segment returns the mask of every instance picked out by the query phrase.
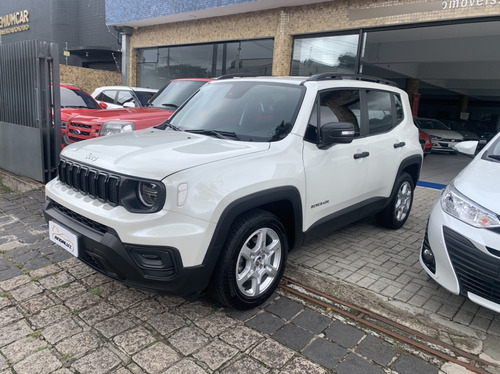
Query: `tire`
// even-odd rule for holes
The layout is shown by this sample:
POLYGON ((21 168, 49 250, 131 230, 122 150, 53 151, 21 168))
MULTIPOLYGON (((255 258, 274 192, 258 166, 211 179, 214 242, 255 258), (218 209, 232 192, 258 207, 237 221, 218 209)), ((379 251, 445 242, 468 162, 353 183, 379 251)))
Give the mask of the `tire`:
POLYGON ((414 193, 414 184, 413 180, 408 173, 403 173, 397 178, 395 185, 395 189, 393 190, 393 194, 387 207, 376 215, 377 222, 382 226, 392 229, 399 229, 404 225, 410 213, 413 201, 414 193))
POLYGON ((258 306, 271 296, 277 287, 282 277, 288 256, 288 245, 284 227, 278 218, 272 213, 262 210, 253 210, 241 216, 232 226, 223 248, 219 262, 214 272, 210 287, 212 295, 225 306, 240 310, 247 310, 258 306))

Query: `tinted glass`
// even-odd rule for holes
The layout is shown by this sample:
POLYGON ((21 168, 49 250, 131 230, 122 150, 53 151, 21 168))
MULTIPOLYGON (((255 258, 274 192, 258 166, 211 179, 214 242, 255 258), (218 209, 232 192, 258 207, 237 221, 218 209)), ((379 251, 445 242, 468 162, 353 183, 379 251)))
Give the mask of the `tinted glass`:
POLYGON ((171 82, 154 96, 150 103, 151 106, 166 109, 176 109, 180 106, 195 92, 202 86, 208 82, 204 81, 198 81, 180 80, 171 82))
POLYGON ((359 35, 351 35, 329 36, 307 38, 298 38, 294 39, 292 69, 292 75, 307 76, 324 72, 355 73, 355 65, 357 54, 359 35))
POLYGON ((366 95, 368 114, 369 134, 374 134, 388 131, 393 127, 394 121, 392 110, 391 93, 382 91, 369 90, 366 91, 366 95))
POLYGON ((101 109, 97 103, 90 95, 85 92, 81 90, 74 90, 61 87, 60 88, 61 104, 61 108, 82 108, 97 109, 101 109))
POLYGON ((211 78, 227 74, 262 75, 271 75, 274 44, 274 39, 260 39, 262 40, 239 41, 198 45, 164 47, 143 49, 139 50, 139 62, 138 67, 139 85, 143 87, 160 88, 172 79, 189 77, 202 78, 211 78))
POLYGON ((293 127, 293 122, 302 99, 303 90, 302 86, 283 85, 258 82, 229 81, 224 83, 210 84, 204 87, 171 118, 171 124, 185 131, 215 131, 232 139, 246 141, 277 141, 286 137, 293 127))

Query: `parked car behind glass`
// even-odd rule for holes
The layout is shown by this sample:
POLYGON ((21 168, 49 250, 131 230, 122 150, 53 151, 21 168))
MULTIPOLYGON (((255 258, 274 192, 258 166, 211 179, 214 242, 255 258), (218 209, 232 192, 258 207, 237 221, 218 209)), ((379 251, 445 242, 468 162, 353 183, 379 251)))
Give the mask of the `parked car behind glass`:
POLYGON ((91 96, 95 98, 99 102, 103 102, 107 104, 108 109, 113 109, 127 107, 142 107, 147 106, 148 102, 158 90, 156 89, 122 86, 103 86, 95 89, 91 96))
POLYGON ((453 147, 456 143, 463 141, 463 136, 457 132, 453 131, 442 122, 434 119, 422 118, 414 118, 414 122, 418 128, 424 131, 430 135, 432 143, 432 151, 436 151, 456 153, 453 147))
MULTIPOLYGON (((420 254, 420 263, 428 274, 439 284, 454 294, 461 294, 478 304, 500 313, 500 241, 500 202, 498 186, 500 185, 500 133, 477 155, 447 187, 438 198, 430 214, 427 227, 420 254)), ((474 155, 478 141, 468 141, 456 145, 457 150, 474 155)))
POLYGON ((457 132, 462 135, 464 139, 463 138, 464 141, 471 140, 479 140, 479 136, 474 132, 466 129, 465 124, 466 126, 466 122, 462 121, 448 120, 441 120, 441 123, 442 122, 452 130, 457 132))
POLYGON ((432 152, 432 143, 430 135, 423 131, 419 129, 419 140, 423 151, 424 157, 428 155, 428 154, 432 152))

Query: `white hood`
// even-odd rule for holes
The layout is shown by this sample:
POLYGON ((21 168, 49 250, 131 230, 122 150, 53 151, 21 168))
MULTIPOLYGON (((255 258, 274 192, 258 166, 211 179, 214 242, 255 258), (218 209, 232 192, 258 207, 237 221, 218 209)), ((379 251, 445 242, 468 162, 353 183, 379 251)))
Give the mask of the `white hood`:
POLYGON ((75 161, 94 167, 137 177, 149 178, 158 180, 178 171, 219 160, 262 151, 269 149, 269 142, 259 142, 251 143, 212 138, 207 136, 167 130, 149 129, 145 130, 102 137, 71 144, 62 151, 61 155, 75 161))
POLYGON ((494 212, 500 215, 500 200, 499 196, 500 176, 500 163, 484 160, 479 157, 472 160, 469 164, 454 180, 454 184, 457 190, 473 201, 494 212))

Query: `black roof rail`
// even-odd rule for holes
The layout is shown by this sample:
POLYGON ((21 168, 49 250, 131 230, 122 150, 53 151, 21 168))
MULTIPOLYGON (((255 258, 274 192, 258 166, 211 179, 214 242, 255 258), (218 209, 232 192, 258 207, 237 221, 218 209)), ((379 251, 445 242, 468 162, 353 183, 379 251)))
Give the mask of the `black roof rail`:
POLYGON ((315 74, 310 76, 306 81, 311 81, 334 80, 341 80, 346 79, 367 81, 371 82, 380 83, 397 87, 396 83, 392 81, 376 77, 359 74, 350 74, 328 73, 321 73, 315 74))
POLYGON ((243 74, 224 74, 226 75, 222 75, 216 78, 216 80, 230 79, 235 78, 241 78, 256 77, 256 75, 250 75, 252 74, 247 75, 243 74))

